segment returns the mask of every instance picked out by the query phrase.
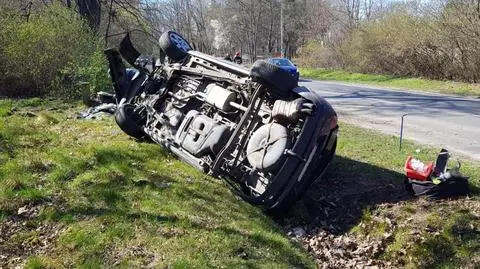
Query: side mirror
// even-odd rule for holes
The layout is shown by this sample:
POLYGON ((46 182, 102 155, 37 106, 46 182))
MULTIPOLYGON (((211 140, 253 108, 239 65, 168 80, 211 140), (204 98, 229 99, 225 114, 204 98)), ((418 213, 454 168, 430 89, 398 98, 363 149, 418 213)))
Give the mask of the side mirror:
POLYGON ((296 62, 295 64, 294 62, 294 66, 297 66, 296 62))
POLYGON ((130 65, 135 66, 135 62, 136 60, 140 55, 140 54, 134 47, 132 43, 130 38, 129 33, 127 33, 120 43, 119 47, 119 51, 122 56, 130 65))

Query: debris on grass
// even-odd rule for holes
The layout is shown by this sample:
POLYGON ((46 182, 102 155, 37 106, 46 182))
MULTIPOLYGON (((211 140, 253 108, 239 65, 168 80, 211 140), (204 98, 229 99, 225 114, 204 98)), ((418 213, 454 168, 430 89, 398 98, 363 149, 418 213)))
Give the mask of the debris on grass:
POLYGON ((38 203, 30 203, 17 209, 16 215, 12 215, 0 222, 0 254, 0 266, 12 267, 24 264, 28 257, 32 256, 41 255, 50 251, 54 248, 55 242, 59 236, 63 231, 64 225, 57 223, 39 220, 39 215, 43 208, 52 205, 52 202, 38 203))
MULTIPOLYGON (((381 135, 342 123, 337 153, 322 181, 314 183, 304 197, 288 215, 285 219, 279 220, 290 237, 303 245, 315 258, 320 268, 431 268, 448 267, 475 268, 480 266, 480 199, 478 190, 480 175, 480 168, 470 162, 464 162, 465 174, 471 176, 472 193, 470 197, 433 201, 423 198, 411 198, 404 189, 404 179, 403 168, 405 156, 419 149, 417 145, 407 142, 403 152, 397 152, 395 137, 381 135), (301 226, 306 232, 303 236, 295 236, 294 229, 301 226), (376 149, 375 154, 365 154, 370 149, 376 149)), ((437 155, 437 149, 421 148, 420 155, 425 159, 437 155)))

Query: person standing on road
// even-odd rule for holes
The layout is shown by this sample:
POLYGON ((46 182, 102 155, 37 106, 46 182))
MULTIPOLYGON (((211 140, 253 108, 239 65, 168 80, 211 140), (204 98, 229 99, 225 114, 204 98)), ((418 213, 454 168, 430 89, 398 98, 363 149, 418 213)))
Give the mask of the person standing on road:
POLYGON ((235 54, 233 61, 238 64, 242 64, 242 58, 240 54, 241 53, 237 51, 235 54))

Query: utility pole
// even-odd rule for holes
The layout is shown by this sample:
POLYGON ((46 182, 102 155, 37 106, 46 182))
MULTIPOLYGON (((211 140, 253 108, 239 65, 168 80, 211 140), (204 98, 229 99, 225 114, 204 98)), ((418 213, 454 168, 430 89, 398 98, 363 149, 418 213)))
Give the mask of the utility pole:
POLYGON ((283 39, 283 2, 285 1, 281 0, 280 0, 281 10, 280 27, 281 28, 280 31, 281 37, 280 39, 281 55, 282 59, 284 56, 283 39))

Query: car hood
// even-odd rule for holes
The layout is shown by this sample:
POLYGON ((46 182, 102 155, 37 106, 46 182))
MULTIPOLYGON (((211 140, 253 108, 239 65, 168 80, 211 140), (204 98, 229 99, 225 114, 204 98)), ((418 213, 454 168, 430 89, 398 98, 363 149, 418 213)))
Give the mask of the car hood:
POLYGON ((293 66, 279 66, 280 68, 290 72, 294 72, 297 71, 297 67, 293 66))

